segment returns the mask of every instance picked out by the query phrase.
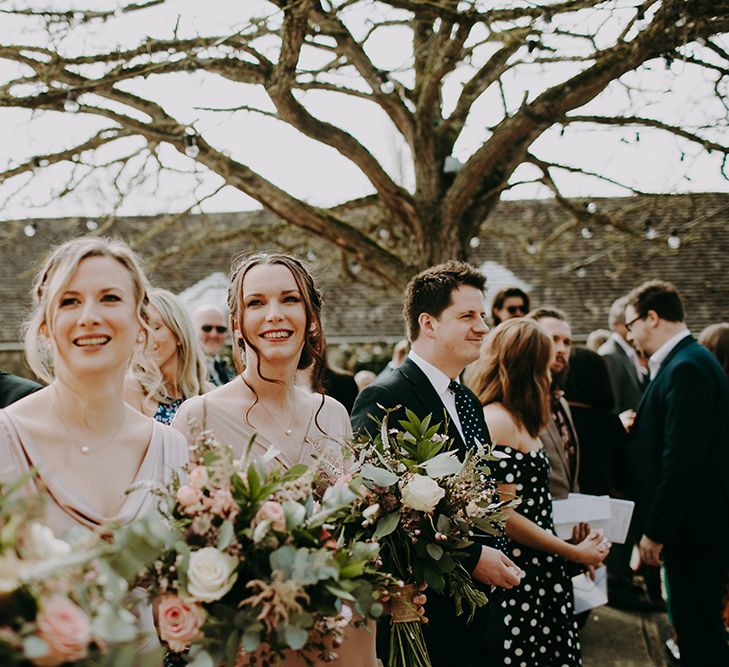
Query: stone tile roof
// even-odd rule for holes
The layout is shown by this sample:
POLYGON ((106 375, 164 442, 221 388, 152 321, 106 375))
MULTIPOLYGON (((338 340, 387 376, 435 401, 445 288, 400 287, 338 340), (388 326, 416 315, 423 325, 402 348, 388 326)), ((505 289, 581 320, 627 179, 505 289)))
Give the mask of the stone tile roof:
MULTIPOLYGON (((486 269, 490 293, 509 282, 530 286, 533 305, 554 305, 569 313, 576 339, 583 339, 592 328, 605 327, 610 302, 650 277, 672 280, 682 293, 690 325, 695 332, 712 322, 729 319, 729 194, 705 194, 571 201, 578 213, 588 210, 594 214, 590 223, 574 220, 554 201, 503 201, 484 225, 472 251, 471 262, 486 269), (682 243, 678 249, 668 248, 665 238, 675 229, 682 243), (656 239, 645 238, 647 224, 658 234, 656 239), (591 229, 584 236, 579 232, 587 223, 591 229)), ((176 292, 202 293, 212 274, 228 272, 232 256, 239 252, 260 249, 284 249, 296 252, 313 266, 325 298, 325 330, 330 341, 394 341, 404 335, 399 293, 367 281, 363 271, 355 280, 345 271, 338 251, 322 241, 284 225, 272 212, 250 212, 200 215, 181 218, 121 218, 94 231, 131 239, 146 262, 151 281, 176 292)), ((3 222, 0 231, 0 347, 13 347, 20 339, 20 327, 29 307, 31 279, 48 248, 66 239, 88 233, 88 219, 71 218, 3 222), (24 233, 29 224, 33 226, 33 237, 24 233)), ((372 214, 370 206, 353 211, 351 216, 365 222, 372 214)))

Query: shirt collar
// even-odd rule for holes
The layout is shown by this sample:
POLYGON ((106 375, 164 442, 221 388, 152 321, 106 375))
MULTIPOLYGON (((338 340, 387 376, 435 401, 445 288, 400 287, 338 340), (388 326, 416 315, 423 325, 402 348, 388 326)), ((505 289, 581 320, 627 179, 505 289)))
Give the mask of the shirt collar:
POLYGON ((653 354, 649 359, 650 378, 654 379, 664 361, 676 345, 683 339, 691 334, 688 329, 684 329, 668 340, 657 350, 653 354))
POLYGON ((437 367, 424 359, 411 349, 408 354, 408 356, 426 376, 433 386, 439 396, 444 394, 448 389, 451 379, 437 367))
POLYGON ((618 344, 625 353, 631 360, 637 356, 637 354, 633 347, 621 336, 618 333, 614 332, 611 335, 612 339, 618 344))

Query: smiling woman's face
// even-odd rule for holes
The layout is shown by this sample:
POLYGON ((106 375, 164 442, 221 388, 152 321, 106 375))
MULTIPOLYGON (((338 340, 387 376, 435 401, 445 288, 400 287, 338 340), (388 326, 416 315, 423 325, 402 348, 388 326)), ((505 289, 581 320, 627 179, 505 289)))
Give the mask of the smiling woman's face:
POLYGON ((286 266, 275 264, 258 264, 247 271, 242 283, 243 323, 245 336, 257 349, 261 359, 272 361, 279 360, 299 359, 304 342, 306 331, 306 313, 303 299, 293 275, 286 266))
POLYGON ((66 369, 74 374, 101 373, 128 366, 141 327, 137 319, 132 279, 130 274, 121 263, 111 257, 89 257, 81 261, 67 288, 58 296, 52 318, 52 344, 55 354, 56 374, 66 369))

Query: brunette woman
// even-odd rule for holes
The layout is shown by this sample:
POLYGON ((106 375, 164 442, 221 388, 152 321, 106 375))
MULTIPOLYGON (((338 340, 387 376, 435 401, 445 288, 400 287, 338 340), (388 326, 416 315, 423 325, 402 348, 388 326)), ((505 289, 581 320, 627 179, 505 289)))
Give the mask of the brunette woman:
MULTIPOLYGON (((239 457, 252 435, 257 435, 253 447, 260 454, 275 446, 276 458, 285 468, 299 462, 317 466, 322 477, 332 484, 343 471, 340 441, 351 435, 349 417, 343 405, 322 393, 321 382, 323 339, 321 319, 321 298, 312 278, 300 261, 290 255, 261 253, 245 256, 233 265, 227 301, 234 337, 243 359, 235 359, 240 369, 245 368, 236 379, 204 395, 188 399, 179 409, 172 425, 191 438, 196 424, 212 431, 219 440, 232 446, 239 457), (314 393, 296 386, 296 372, 311 367, 314 393)), ((374 634, 374 627, 357 630, 349 625, 336 664, 352 667, 372 667, 376 664, 374 634)), ((284 661, 287 666, 307 664, 303 656, 290 652, 284 661)))
POLYGON ((154 288, 149 291, 148 315, 151 332, 151 352, 146 356, 140 349, 136 355, 125 383, 125 400, 139 411, 165 424, 170 424, 178 408, 186 398, 204 393, 208 388, 207 373, 199 343, 191 319, 183 305, 174 294, 164 289, 154 288))
POLYGON ((504 644, 505 662, 514 665, 565 665, 569 667, 581 664, 581 655, 573 609, 573 589, 565 567, 567 559, 590 566, 598 566, 609 551, 600 534, 592 533, 579 544, 570 544, 554 535, 549 484, 549 462, 538 436, 549 420, 550 363, 553 349, 550 337, 536 321, 525 319, 512 319, 500 324, 489 336, 474 370, 470 384, 484 406, 484 416, 497 451, 509 455, 492 466, 502 499, 519 497, 518 510, 509 512, 505 532, 510 539, 509 556, 525 573, 521 585, 503 593, 509 639, 504 644))

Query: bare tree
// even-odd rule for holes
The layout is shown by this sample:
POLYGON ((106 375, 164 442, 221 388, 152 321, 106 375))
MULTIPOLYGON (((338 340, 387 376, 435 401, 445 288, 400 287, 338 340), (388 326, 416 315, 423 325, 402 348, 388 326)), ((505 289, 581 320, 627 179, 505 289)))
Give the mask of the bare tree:
POLYGON ((244 23, 225 34, 182 34, 173 18, 168 39, 139 35, 131 45, 97 48, 71 48, 74 33, 174 4, 169 0, 142 0, 106 10, 84 9, 57 11, 28 0, 0 1, 0 12, 22 29, 14 43, 0 45, 0 60, 16 67, 0 86, 0 106, 91 115, 106 120, 65 150, 41 154, 8 166, 0 178, 9 181, 64 161, 73 167, 66 192, 97 166, 117 166, 119 177, 133 160, 143 156, 139 179, 147 175, 150 161, 165 170, 159 147, 170 146, 186 153, 228 185, 246 193, 290 223, 332 241, 351 260, 398 286, 415 270, 450 257, 467 258, 470 239, 477 234, 504 192, 524 181, 514 173, 528 164, 530 179, 550 188, 577 225, 607 222, 593 211, 576 206, 559 189, 564 174, 581 173, 642 193, 639 187, 580 165, 546 158, 533 144, 547 132, 557 134, 576 124, 671 133, 685 143, 726 156, 729 152, 727 139, 729 54, 723 34, 729 31, 729 0, 563 0, 549 2, 466 0, 259 0, 244 23), (243 101, 254 88, 265 90, 267 105, 249 102, 216 111, 257 113, 272 117, 338 152, 358 168, 371 184, 369 203, 378 209, 377 224, 355 224, 337 210, 315 206, 295 197, 211 141, 199 127, 181 122, 166 104, 135 87, 148 77, 173 76, 197 71, 239 84, 243 101), (379 107, 409 150, 414 186, 410 187, 394 178, 363 142, 337 124, 318 118, 307 105, 309 93, 349 97, 379 107), (704 122, 694 125, 672 123, 653 112, 630 76, 656 63, 668 70, 674 61, 703 72, 713 91, 704 122), (387 32, 397 35, 400 49, 405 36, 408 55, 405 64, 393 67, 376 47, 387 32), (626 102, 619 114, 595 113, 590 103, 615 85, 622 88, 626 102), (487 126, 483 137, 461 162, 455 159, 456 146, 469 122, 487 126), (540 88, 523 90, 518 81, 534 71, 542 74, 540 88), (102 149, 122 142, 131 147, 104 164, 102 149), (498 99, 481 121, 483 99, 498 99))

